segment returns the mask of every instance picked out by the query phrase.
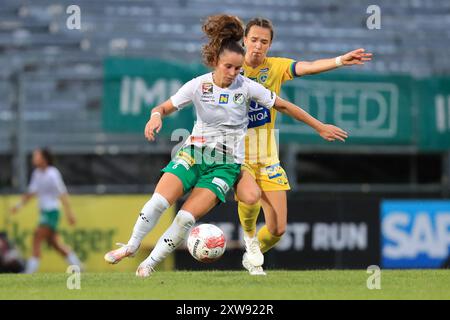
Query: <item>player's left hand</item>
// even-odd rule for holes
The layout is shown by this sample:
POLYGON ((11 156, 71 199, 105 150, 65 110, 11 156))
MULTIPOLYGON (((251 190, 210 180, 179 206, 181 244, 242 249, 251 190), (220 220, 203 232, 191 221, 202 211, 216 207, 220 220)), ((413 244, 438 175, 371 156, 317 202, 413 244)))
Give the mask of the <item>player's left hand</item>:
POLYGON ((326 140, 331 142, 337 140, 341 140, 339 141, 345 142, 345 139, 348 138, 348 133, 346 132, 340 128, 333 125, 328 124, 324 124, 319 130, 319 133, 322 138, 326 140))
POLYGON ((343 65, 363 65, 365 61, 371 61, 372 57, 372 53, 365 52, 365 48, 360 48, 355 50, 354 50, 345 54, 341 56, 341 61, 343 65))

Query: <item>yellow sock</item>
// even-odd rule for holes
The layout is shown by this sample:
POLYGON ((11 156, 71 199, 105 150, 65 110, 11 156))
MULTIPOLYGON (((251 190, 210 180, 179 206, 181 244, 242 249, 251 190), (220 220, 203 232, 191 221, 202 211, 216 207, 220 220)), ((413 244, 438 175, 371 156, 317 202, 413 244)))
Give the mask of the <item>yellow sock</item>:
POLYGON ((248 205, 242 202, 238 202, 238 212, 241 225, 244 231, 248 236, 253 237, 256 232, 256 222, 261 208, 261 204, 259 202, 254 205, 248 205))
POLYGON ((271 234, 268 229, 266 225, 264 225, 258 232, 258 238, 260 245, 261 252, 264 253, 271 249, 273 247, 280 241, 281 237, 276 236, 271 234))

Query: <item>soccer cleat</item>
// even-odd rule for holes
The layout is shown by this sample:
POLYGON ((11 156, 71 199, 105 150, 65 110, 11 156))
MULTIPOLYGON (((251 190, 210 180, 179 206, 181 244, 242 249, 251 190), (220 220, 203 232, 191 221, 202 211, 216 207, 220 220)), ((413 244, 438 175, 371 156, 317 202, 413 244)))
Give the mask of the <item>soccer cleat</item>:
POLYGON ((250 262, 253 266, 262 266, 264 262, 264 256, 261 251, 260 248, 259 242, 257 238, 257 237, 250 238, 246 236, 244 236, 244 242, 247 255, 247 257, 250 262))
POLYGON ((139 247, 135 248, 133 246, 124 244, 122 243, 117 243, 115 244, 121 247, 119 248, 111 251, 105 254, 104 258, 106 262, 110 263, 111 264, 116 264, 126 257, 134 257, 139 247))
POLYGON ((247 253, 244 253, 242 263, 243 267, 249 271, 250 275, 263 275, 265 276, 266 274, 263 269, 262 266, 253 266, 250 262, 247 256, 247 253))
POLYGON ((155 271, 154 268, 149 265, 148 265, 141 263, 136 271, 136 276, 144 278, 144 277, 148 277, 155 271))

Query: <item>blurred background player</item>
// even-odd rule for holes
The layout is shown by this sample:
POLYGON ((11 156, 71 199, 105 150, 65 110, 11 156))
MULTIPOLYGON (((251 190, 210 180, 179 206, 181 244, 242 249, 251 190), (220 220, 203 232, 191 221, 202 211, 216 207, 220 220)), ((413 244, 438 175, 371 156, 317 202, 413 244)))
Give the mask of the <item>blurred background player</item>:
MULTIPOLYGON (((270 111, 253 102, 249 114, 249 129, 246 139, 246 156, 241 175, 236 188, 239 218, 244 231, 244 242, 246 251, 243 256, 242 265, 253 275, 265 274, 262 267, 264 260, 263 254, 279 242, 286 229, 287 221, 287 200, 286 191, 290 189, 288 179, 284 170, 280 164, 274 132, 277 112, 273 107, 270 111), (262 206, 264 212, 265 224, 256 234, 256 222, 262 206)), ((324 72, 335 69, 343 65, 362 65, 366 61, 370 61, 372 54, 366 53, 364 49, 357 49, 335 58, 317 60, 312 62, 302 61, 296 61, 292 59, 266 56, 273 40, 274 33, 271 21, 263 18, 253 18, 246 25, 244 37, 246 52, 243 68, 245 76, 261 84, 279 95, 283 83, 296 77, 324 72)))
POLYGON ((34 234, 33 242, 32 255, 27 262, 24 273, 33 273, 37 271, 39 266, 41 255, 41 246, 43 241, 47 241, 54 249, 64 257, 69 265, 75 265, 81 267, 81 263, 75 252, 63 244, 59 237, 57 229, 60 216, 60 208, 59 199, 62 202, 68 221, 70 225, 75 225, 76 221, 69 202, 68 193, 60 172, 57 168, 53 166, 53 156, 47 148, 35 149, 32 156, 32 163, 35 168, 32 174, 28 190, 22 197, 21 201, 14 206, 11 210, 12 215, 16 213, 34 196, 38 196, 40 212, 39 224, 34 234))
POLYGON ((232 188, 240 173, 244 155, 244 141, 248 123, 249 100, 253 99, 268 108, 274 107, 290 116, 311 126, 327 141, 344 140, 348 137, 345 131, 332 125, 323 124, 295 105, 280 98, 259 84, 244 77, 239 74, 244 61, 244 50, 240 44, 244 31, 239 18, 227 15, 216 15, 207 18, 202 29, 209 39, 209 43, 203 47, 203 56, 205 64, 215 70, 187 82, 168 100, 154 108, 145 129, 145 137, 152 142, 162 126, 162 118, 188 105, 192 102, 196 108, 197 120, 191 135, 173 160, 162 170, 164 174, 159 181, 152 197, 144 206, 138 218, 129 242, 118 249, 108 252, 104 259, 109 263, 115 264, 124 258, 135 254, 145 236, 153 229, 163 212, 183 195, 192 189, 191 193, 178 212, 172 224, 160 238, 148 258, 141 263, 136 272, 137 276, 146 277, 151 274, 156 266, 186 239, 193 225, 220 202, 225 202, 226 193, 232 188))

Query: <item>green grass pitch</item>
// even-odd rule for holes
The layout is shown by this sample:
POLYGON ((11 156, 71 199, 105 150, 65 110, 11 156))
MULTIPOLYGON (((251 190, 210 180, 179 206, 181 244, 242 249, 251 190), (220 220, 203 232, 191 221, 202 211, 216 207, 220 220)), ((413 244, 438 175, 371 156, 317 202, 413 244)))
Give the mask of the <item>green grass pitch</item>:
POLYGON ((83 273, 80 280, 81 288, 71 290, 67 288, 68 273, 39 273, 32 275, 0 274, 0 299, 158 299, 168 300, 175 299, 187 300, 256 299, 282 300, 299 299, 450 299, 450 270, 381 270, 381 289, 368 290, 366 283, 369 275, 365 270, 276 271, 269 269, 267 277, 253 277, 242 271, 198 271, 194 272, 184 271, 163 271, 154 273, 151 277, 144 279, 137 278, 133 273, 83 273))

